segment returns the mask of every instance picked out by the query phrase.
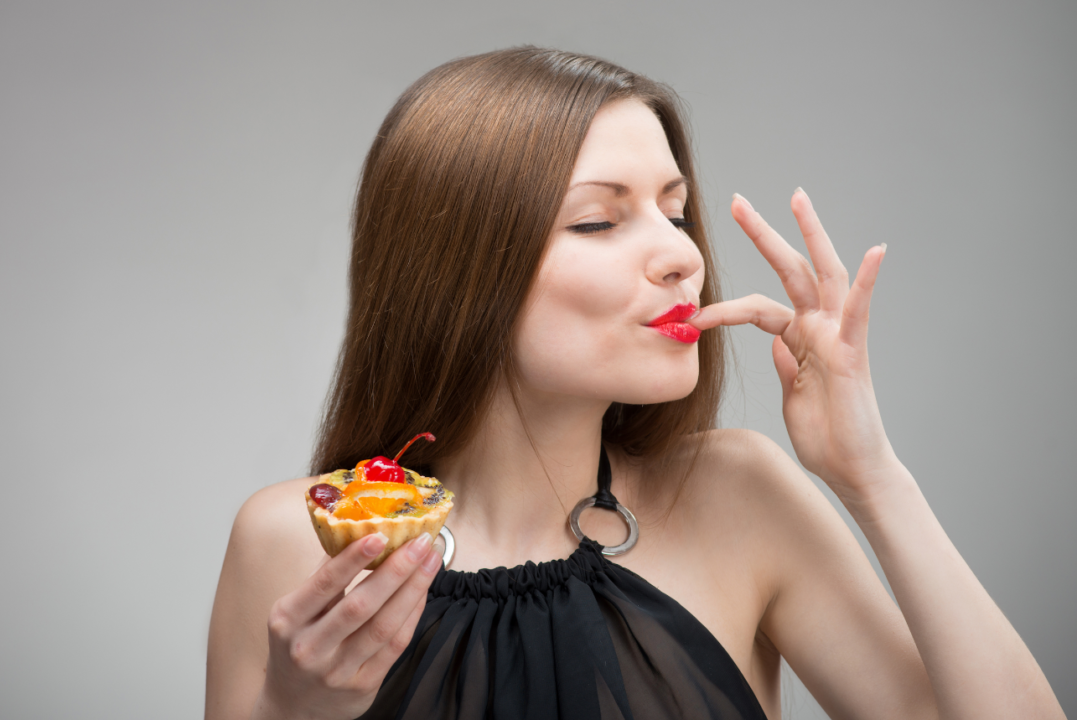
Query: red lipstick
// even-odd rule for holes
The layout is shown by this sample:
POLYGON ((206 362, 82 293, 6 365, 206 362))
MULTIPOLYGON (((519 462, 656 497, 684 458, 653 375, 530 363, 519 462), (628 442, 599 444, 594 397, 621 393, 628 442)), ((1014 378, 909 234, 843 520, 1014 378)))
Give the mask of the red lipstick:
POLYGON ((687 344, 696 343, 702 331, 684 322, 697 311, 696 305, 688 303, 675 305, 666 312, 650 322, 648 326, 673 339, 687 344))

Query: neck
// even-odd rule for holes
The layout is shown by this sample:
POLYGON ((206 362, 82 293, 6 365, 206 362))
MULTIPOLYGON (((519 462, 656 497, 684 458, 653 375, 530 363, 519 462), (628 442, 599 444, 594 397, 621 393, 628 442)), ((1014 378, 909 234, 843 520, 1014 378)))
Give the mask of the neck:
POLYGON ((507 384, 501 382, 475 437, 461 453, 439 462, 434 469, 437 477, 457 495, 449 522, 462 552, 466 547, 469 560, 454 561, 454 569, 517 565, 525 561, 564 557, 577 543, 567 525, 568 514, 580 499, 594 494, 601 443, 601 420, 609 403, 572 398, 541 396, 517 391, 520 408, 515 405, 507 384))

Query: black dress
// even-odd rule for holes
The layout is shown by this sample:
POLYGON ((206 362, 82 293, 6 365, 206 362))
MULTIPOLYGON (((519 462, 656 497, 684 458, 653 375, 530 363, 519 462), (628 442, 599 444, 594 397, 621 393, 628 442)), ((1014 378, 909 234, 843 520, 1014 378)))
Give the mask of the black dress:
POLYGON ((584 720, 702 718, 766 720, 764 712, 738 667, 710 631, 682 606, 637 575, 605 559, 598 544, 586 538, 568 559, 467 573, 442 569, 433 581, 426 606, 410 645, 389 672, 372 707, 362 718, 497 720, 547 720, 555 718, 584 720))

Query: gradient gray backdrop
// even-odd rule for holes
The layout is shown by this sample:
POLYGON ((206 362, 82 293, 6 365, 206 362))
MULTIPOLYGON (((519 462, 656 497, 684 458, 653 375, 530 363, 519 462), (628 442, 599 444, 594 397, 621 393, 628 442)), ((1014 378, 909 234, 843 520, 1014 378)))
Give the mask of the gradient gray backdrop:
MULTIPOLYGON (((689 104, 728 297, 761 291, 782 298, 779 281, 727 214, 730 195, 739 190, 800 248, 788 202, 794 187, 804 185, 850 269, 874 243, 890 245, 873 305, 871 347, 874 378, 889 434, 957 546, 1034 652, 1068 712, 1077 715, 1077 568, 1074 343, 1075 197, 1077 193, 1077 3, 1068 2, 712 3, 698 2, 230 3, 190 0, 180 3, 3 2, 0 6, 0 528, 3 604, 0 613, 0 714, 5 718, 191 718, 202 713, 206 636, 213 594, 232 519, 246 496, 268 484, 303 474, 344 322, 349 207, 360 163, 385 112, 399 93, 425 70, 454 57, 526 42, 597 54, 672 84, 689 104)), ((752 327, 733 331, 738 361, 722 422, 759 429, 788 447, 767 337, 752 327)), ((816 718, 819 709, 789 675, 786 716, 816 718)))

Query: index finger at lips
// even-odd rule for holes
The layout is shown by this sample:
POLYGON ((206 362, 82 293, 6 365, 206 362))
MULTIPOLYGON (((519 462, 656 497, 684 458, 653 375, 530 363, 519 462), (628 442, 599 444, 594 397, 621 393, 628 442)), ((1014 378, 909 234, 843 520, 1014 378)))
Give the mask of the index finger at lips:
POLYGON ((702 308, 697 315, 689 320, 690 324, 702 330, 714 327, 746 324, 750 323, 769 333, 777 335, 782 334, 794 318, 794 311, 765 296, 754 294, 744 297, 718 303, 702 308))
POLYGON ((799 310, 816 310, 820 303, 816 278, 808 261, 788 244, 777 232, 773 230, 743 196, 735 194, 731 209, 734 218, 778 275, 794 307, 799 310))
POLYGON ((319 615, 336 602, 347 587, 355 578, 385 547, 386 537, 381 533, 375 533, 352 543, 339 554, 320 567, 294 592, 282 599, 282 608, 287 615, 300 624, 306 624, 319 615))
POLYGON ((814 266, 818 282, 821 306, 824 310, 839 311, 849 290, 848 273, 838 256, 814 209, 810 199, 802 188, 797 188, 791 201, 791 208, 797 221, 814 266))

